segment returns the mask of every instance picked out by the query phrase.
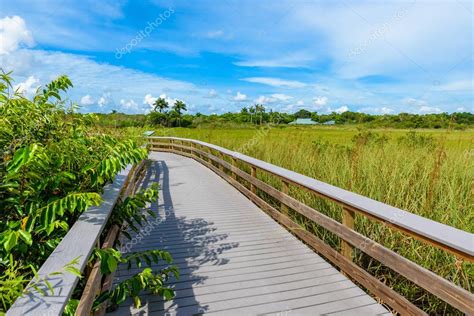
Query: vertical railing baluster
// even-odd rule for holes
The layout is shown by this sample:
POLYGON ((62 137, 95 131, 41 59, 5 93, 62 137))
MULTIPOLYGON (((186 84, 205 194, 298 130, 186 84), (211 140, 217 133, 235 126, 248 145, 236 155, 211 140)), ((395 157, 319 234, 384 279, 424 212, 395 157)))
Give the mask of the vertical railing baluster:
MULTIPOLYGON (((343 208, 342 219, 342 224, 351 229, 354 229, 355 213, 355 212, 345 208, 343 208)), ((341 240, 341 249, 340 251, 343 256, 352 261, 353 259, 353 249, 352 245, 347 242, 343 240, 341 240)))
MULTIPOLYGON (((218 158, 220 158, 220 159, 225 161, 224 156, 224 154, 223 153, 218 151, 218 158)), ((225 171, 223 164, 219 163, 219 168, 222 172, 226 172, 225 171)))
MULTIPOLYGON (((237 168, 237 162, 235 158, 233 156, 232 159, 232 166, 235 168, 237 168)), ((237 180, 237 176, 235 172, 233 170, 231 173, 233 179, 236 180, 237 180)))
POLYGON ((196 144, 192 142, 191 143, 191 154, 193 157, 197 156, 196 151, 195 153, 196 144))
MULTIPOLYGON (((252 178, 256 178, 256 176, 257 170, 255 166, 251 166, 251 174, 252 178)), ((250 188, 251 188, 251 192, 255 194, 256 194, 256 187, 255 185, 251 183, 250 188)))
MULTIPOLYGON (((289 183, 287 181, 283 180, 282 181, 282 187, 281 192, 287 195, 289 194, 289 183)), ((282 202, 281 201, 280 209, 283 214, 288 214, 288 209, 287 205, 282 202)))

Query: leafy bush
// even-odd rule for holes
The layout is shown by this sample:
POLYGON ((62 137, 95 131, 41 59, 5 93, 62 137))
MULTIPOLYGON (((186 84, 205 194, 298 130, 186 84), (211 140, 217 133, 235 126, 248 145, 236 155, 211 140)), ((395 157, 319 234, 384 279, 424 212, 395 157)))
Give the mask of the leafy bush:
MULTIPOLYGON (((131 140, 120 141, 115 138, 94 134, 94 115, 74 115, 74 105, 67 105, 61 94, 73 85, 66 76, 61 76, 38 91, 31 100, 13 90, 10 74, 1 73, 0 78, 0 257, 0 284, 0 288, 4 288, 16 281, 15 289, 23 288, 34 273, 54 249, 81 213, 90 206, 99 204, 101 199, 99 194, 104 184, 113 180, 115 174, 127 165, 141 161, 148 153, 131 140)), ((2 295, 2 305, 0 311, 5 310, 11 305, 20 291, 15 290, 15 295, 2 295)))
POLYGON ((139 268, 142 266, 142 262, 145 262, 148 267, 145 268, 131 277, 117 284, 110 290, 103 293, 97 297, 94 303, 94 309, 98 309, 99 305, 108 300, 111 306, 116 306, 124 302, 127 297, 132 297, 136 309, 142 305, 139 296, 143 290, 148 290, 152 293, 163 297, 168 300, 174 297, 175 293, 171 288, 164 286, 165 281, 173 274, 176 279, 180 278, 177 266, 169 266, 154 272, 150 265, 157 264, 162 260, 169 264, 172 262, 172 257, 168 252, 159 250, 151 250, 129 254, 123 257, 119 250, 111 248, 107 249, 96 249, 93 257, 97 257, 101 259, 101 264, 100 268, 102 274, 109 274, 115 272, 119 263, 126 264, 129 271, 134 265, 139 268))

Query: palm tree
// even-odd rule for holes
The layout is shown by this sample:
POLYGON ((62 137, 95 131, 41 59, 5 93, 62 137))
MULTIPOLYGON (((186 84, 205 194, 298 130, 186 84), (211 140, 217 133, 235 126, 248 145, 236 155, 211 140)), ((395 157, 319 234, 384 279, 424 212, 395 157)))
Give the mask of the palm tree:
POLYGON ((161 114, 164 110, 170 107, 169 106, 168 102, 165 99, 160 97, 161 98, 156 99, 154 103, 153 102, 154 107, 153 111, 156 112, 157 108, 161 114))
POLYGON ((256 104, 255 107, 255 109, 256 113, 260 113, 260 125, 262 125, 263 115, 264 111, 265 113, 265 108, 264 106, 260 104, 256 104))
POLYGON ((256 113, 256 108, 252 106, 249 108, 250 116, 250 121, 252 124, 252 115, 256 113))
POLYGON ((174 105, 173 108, 178 114, 180 117, 181 115, 181 111, 187 111, 187 109, 186 105, 183 101, 179 100, 177 100, 174 105))
POLYGON ((181 125, 181 111, 187 111, 187 109, 186 105, 183 101, 179 100, 177 100, 174 105, 173 108, 173 110, 177 113, 179 122, 180 127, 181 125))

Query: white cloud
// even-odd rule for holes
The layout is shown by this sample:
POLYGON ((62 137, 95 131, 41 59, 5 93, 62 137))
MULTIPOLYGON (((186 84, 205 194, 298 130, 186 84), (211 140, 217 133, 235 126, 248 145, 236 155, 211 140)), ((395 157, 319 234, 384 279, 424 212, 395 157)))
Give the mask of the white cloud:
POLYGON ((208 94, 209 99, 210 98, 214 98, 218 96, 218 95, 215 89, 211 89, 208 94))
POLYGON ((440 113, 443 111, 439 108, 430 106, 421 106, 418 110, 417 112, 420 114, 440 113))
POLYGON ((255 98, 254 102, 260 104, 265 104, 272 103, 278 100, 275 100, 277 99, 271 97, 267 97, 262 95, 263 96, 259 96, 256 100, 255 98))
POLYGON ((272 94, 271 97, 279 101, 287 101, 291 99, 292 99, 292 97, 284 94, 280 94, 278 93, 276 94, 272 94))
POLYGON ((320 2, 314 2, 304 6, 297 6, 289 13, 286 25, 297 24, 299 28, 313 34, 325 34, 321 39, 324 43, 315 42, 318 48, 323 45, 326 49, 326 53, 334 62, 334 68, 345 78, 356 78, 373 74, 396 74, 413 77, 426 75, 420 68, 426 69, 431 73, 439 72, 442 76, 454 65, 466 58, 467 52, 472 52, 472 15, 456 1, 440 1, 436 2, 416 1, 391 1, 387 3, 375 3, 368 1, 360 1, 341 6, 327 6, 320 2), (330 21, 342 21, 335 24, 330 21), (438 47, 434 52, 433 46, 438 47))
POLYGON ((239 66, 246 67, 268 67, 268 68, 272 67, 295 68, 306 67, 315 57, 311 54, 297 53, 295 54, 291 54, 283 57, 275 58, 251 59, 243 61, 235 62, 234 64, 239 66))
POLYGON ((380 113, 385 114, 389 114, 394 112, 394 110, 390 108, 384 107, 383 107, 380 109, 380 113))
POLYGON ((349 108, 346 106, 342 106, 340 107, 335 109, 331 109, 329 106, 328 111, 329 112, 343 113, 349 111, 349 108))
POLYGON ((419 107, 428 106, 428 102, 426 100, 411 98, 413 97, 407 97, 402 100, 402 104, 410 106, 417 106, 419 107))
POLYGON ((296 106, 304 106, 304 100, 300 99, 302 100, 298 100, 296 104, 296 106))
POLYGON ((458 112, 465 112, 466 110, 466 108, 464 107, 459 107, 455 110, 458 112))
POLYGON ((241 93, 238 91, 236 95, 233 99, 236 101, 240 101, 239 102, 247 100, 247 96, 246 95, 241 93))
POLYGON ((16 50, 21 44, 25 44, 26 46, 30 47, 34 45, 34 41, 31 32, 27 28, 25 22, 21 17, 17 16, 9 17, 8 16, 0 20, 0 55, 7 54, 16 50))
POLYGON ((361 108, 356 112, 365 113, 384 114, 390 114, 394 112, 394 110, 390 108, 386 107, 380 107, 382 108, 376 107, 363 107, 365 108, 361 108))
POLYGON ((131 99, 127 101, 128 100, 122 99, 121 98, 120 103, 123 109, 130 110, 130 109, 134 110, 138 110, 138 105, 135 101, 131 99))
POLYGON ((143 104, 146 104, 153 108, 155 106, 153 105, 157 98, 152 96, 151 94, 146 94, 143 101, 143 104))
POLYGON ((328 98, 324 96, 320 96, 313 98, 314 104, 315 104, 317 109, 319 109, 325 106, 328 102, 328 98))
POLYGON ((241 79, 241 80, 254 83, 258 83, 276 87, 301 88, 302 88, 306 86, 306 84, 302 82, 290 80, 286 80, 278 78, 262 77, 248 77, 250 78, 245 78, 241 79))
POLYGON ((473 91, 474 89, 473 83, 472 79, 470 80, 462 80, 450 82, 446 84, 441 85, 435 90, 446 91, 473 91))
POLYGON ((443 110, 437 107, 432 105, 427 101, 423 99, 418 99, 410 97, 402 99, 402 103, 404 106, 404 112, 408 112, 422 114, 439 113, 443 112, 443 110))
POLYGON ((111 103, 110 96, 111 98, 111 94, 109 93, 104 93, 99 99, 97 103, 99 106, 101 108, 105 106, 110 104, 111 103))
POLYGON ((25 81, 18 84, 14 86, 14 89, 26 96, 33 96, 39 86, 39 79, 33 76, 29 76, 25 81))
POLYGON ((94 101, 92 97, 88 94, 84 96, 83 96, 80 101, 81 106, 82 105, 86 105, 86 106, 94 104, 94 101))
MULTIPOLYGON (((82 107, 80 111, 99 112, 110 112, 114 105, 113 100, 127 99, 140 100, 147 94, 154 93, 167 93, 175 95, 181 99, 185 99, 190 101, 188 105, 191 110, 193 105, 200 106, 206 101, 202 96, 208 93, 208 89, 200 88, 189 82, 170 79, 124 67, 116 66, 105 63, 98 63, 87 56, 50 51, 23 49, 17 49, 14 53, 2 55, 0 59, 0 67, 7 71, 14 70, 13 77, 19 81, 25 81, 31 74, 45 82, 52 80, 62 74, 67 74, 75 86, 68 91, 68 99, 80 103, 81 98, 88 94, 92 95, 97 94, 95 105, 82 107), (131 82, 125 87, 123 82, 131 82)), ((140 105, 137 110, 129 109, 126 113, 143 113, 150 110, 149 105, 140 105)))
POLYGON ((286 102, 293 98, 292 97, 284 94, 276 93, 278 94, 273 94, 269 96, 264 96, 262 95, 258 97, 258 98, 254 100, 257 103, 262 104, 266 104, 278 102, 286 102))
MULTIPOLYGON (((178 99, 169 97, 165 94, 161 94, 159 97, 163 99, 168 103, 169 107, 172 107, 176 102, 177 100, 178 99)), ((182 101, 184 102, 183 99, 182 101)))

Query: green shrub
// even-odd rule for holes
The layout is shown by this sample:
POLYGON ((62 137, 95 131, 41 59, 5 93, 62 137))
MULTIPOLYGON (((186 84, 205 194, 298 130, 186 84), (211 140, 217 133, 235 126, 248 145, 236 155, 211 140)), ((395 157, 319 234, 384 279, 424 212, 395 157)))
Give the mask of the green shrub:
POLYGON ((12 303, 27 281, 33 277, 34 273, 54 249, 81 213, 90 206, 100 204, 100 193, 104 184, 113 180, 116 173, 129 164, 141 161, 148 153, 131 140, 118 140, 112 137, 96 135, 94 131, 94 115, 74 115, 75 107, 62 98, 61 94, 73 85, 66 76, 61 76, 38 91, 31 100, 13 90, 10 74, 1 73, 0 79, 0 254, 0 282, 0 288, 4 288, 15 282, 14 295, 2 295, 2 304, 0 311, 5 311, 12 303))

